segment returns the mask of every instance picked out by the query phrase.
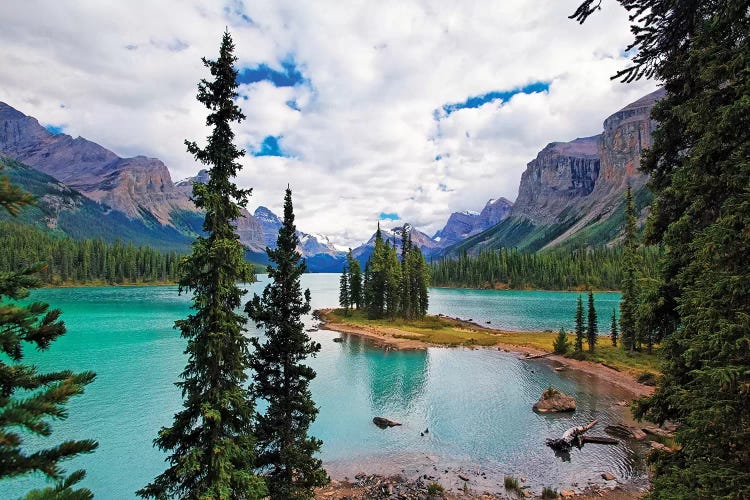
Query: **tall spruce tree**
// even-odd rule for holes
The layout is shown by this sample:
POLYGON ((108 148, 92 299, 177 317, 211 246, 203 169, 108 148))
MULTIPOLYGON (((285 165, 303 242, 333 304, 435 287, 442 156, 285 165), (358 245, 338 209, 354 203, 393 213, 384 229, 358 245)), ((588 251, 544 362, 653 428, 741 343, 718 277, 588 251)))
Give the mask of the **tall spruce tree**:
MULTIPOLYGON (((99 444, 92 440, 69 440, 49 448, 25 450, 24 441, 27 435, 46 437, 52 435, 51 421, 67 418, 65 406, 69 399, 84 392, 85 386, 94 380, 95 374, 91 372, 74 373, 68 370, 40 374, 34 365, 22 364, 24 348, 46 349, 66 331, 59 309, 50 309, 48 304, 39 301, 24 305, 12 302, 28 297, 30 289, 41 286, 37 274, 45 268, 41 263, 15 271, 0 273, 0 351, 5 359, 0 359, 0 482, 37 472, 56 482, 55 486, 29 492, 29 498, 63 498, 73 500, 91 499, 94 495, 87 488, 73 488, 86 474, 82 469, 67 476, 59 463, 81 454, 93 452, 99 444)), ((0 206, 14 216, 24 207, 33 203, 33 197, 8 181, 7 177, 0 177, 0 206)))
POLYGON ((587 341, 588 349, 591 353, 595 350, 595 346, 597 342, 598 336, 597 314, 595 308, 593 291, 589 291, 588 296, 587 332, 587 341))
POLYGON ((613 307, 611 319, 610 334, 611 341, 613 346, 617 347, 618 337, 618 328, 616 315, 616 311, 613 307))
POLYGON ((188 151, 209 168, 210 178, 207 184, 194 184, 193 189, 195 205, 206 212, 203 228, 205 235, 198 237, 192 246, 192 253, 183 261, 178 291, 193 291, 191 315, 174 323, 187 341, 187 364, 177 385, 182 389, 183 409, 176 414, 172 425, 161 429, 154 443, 162 450, 171 453, 167 459, 169 467, 150 484, 138 492, 139 496, 161 498, 172 497, 201 499, 262 498, 267 493, 264 481, 254 473, 255 463, 253 424, 254 404, 246 384, 250 363, 249 340, 245 333, 246 318, 236 311, 245 292, 236 284, 254 279, 234 226, 251 191, 238 188, 233 180, 241 167, 237 160, 245 153, 233 144, 232 122, 240 122, 244 116, 234 102, 237 96, 234 44, 229 33, 225 31, 217 61, 202 59, 213 77, 212 81, 200 80, 197 99, 210 110, 206 123, 213 127, 205 148, 201 149, 193 142, 186 141, 188 151))
POLYGON ((311 340, 305 331, 301 316, 310 312, 310 291, 301 292, 300 277, 305 272, 305 264, 297 250, 299 242, 294 221, 291 189, 286 189, 283 224, 279 231, 276 250, 266 249, 271 264, 267 268, 271 282, 265 287, 262 296, 255 295, 245 308, 249 317, 265 330, 265 342, 253 339, 256 351, 251 365, 255 372, 253 388, 254 395, 267 401, 268 407, 265 413, 258 416, 257 431, 258 468, 265 474, 272 500, 314 499, 314 488, 327 484, 328 478, 320 460, 314 456, 322 444, 321 440, 308 436, 308 430, 318 412, 311 395, 309 383, 316 376, 314 369, 302 363, 307 357, 316 355, 321 349, 320 344, 311 340))
POLYGON ((586 330, 584 316, 584 310, 583 305, 582 298, 579 294, 577 301, 577 306, 575 316, 575 352, 580 353, 583 351, 583 343, 586 336, 586 330))
POLYGON ((632 352, 638 348, 636 336, 636 313, 638 296, 637 291, 637 244, 637 235, 635 207, 630 184, 626 191, 626 202, 625 209, 626 221, 623 244, 624 248, 623 272, 624 276, 621 289, 620 316, 620 328, 621 342, 625 350, 632 352))
MULTIPOLYGON (((652 118, 658 122, 653 144, 644 159, 643 170, 650 174, 650 188, 656 197, 647 229, 647 241, 663 243, 666 248, 658 290, 664 305, 661 317, 671 308, 674 319, 660 348, 665 362, 656 392, 637 406, 637 415, 658 422, 672 420, 679 425, 675 437, 679 448, 672 453, 653 453, 654 473, 650 498, 750 498, 750 283, 750 202, 747 194, 750 181, 750 22, 747 0, 702 1, 619 0, 632 16, 635 54, 633 66, 619 73, 629 81, 644 76, 660 79, 668 93, 652 110, 652 118)), ((574 15, 582 21, 595 10, 596 0, 586 0, 574 15)))
POLYGON ((339 287, 339 303, 340 307, 344 309, 345 315, 349 316, 349 311, 351 304, 351 292, 349 280, 350 273, 349 269, 346 265, 341 273, 339 287))
POLYGON ((350 293, 350 306, 359 309, 363 301, 362 294, 362 273, 359 261, 353 257, 351 248, 348 250, 347 257, 348 278, 350 293))

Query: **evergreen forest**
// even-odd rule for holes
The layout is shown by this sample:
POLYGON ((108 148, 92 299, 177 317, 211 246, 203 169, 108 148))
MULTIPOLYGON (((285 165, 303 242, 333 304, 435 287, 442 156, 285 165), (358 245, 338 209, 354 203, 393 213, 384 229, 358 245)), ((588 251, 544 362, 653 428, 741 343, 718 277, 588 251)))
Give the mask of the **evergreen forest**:
POLYGON ((32 227, 9 222, 0 222, 0 234, 3 234, 3 243, 0 247, 0 272, 9 272, 27 267, 38 262, 44 262, 44 266, 37 275, 45 285, 59 285, 99 283, 106 284, 141 284, 175 282, 181 256, 175 252, 161 252, 146 246, 137 246, 120 242, 109 243, 101 239, 76 240, 65 237, 60 237, 32 227))

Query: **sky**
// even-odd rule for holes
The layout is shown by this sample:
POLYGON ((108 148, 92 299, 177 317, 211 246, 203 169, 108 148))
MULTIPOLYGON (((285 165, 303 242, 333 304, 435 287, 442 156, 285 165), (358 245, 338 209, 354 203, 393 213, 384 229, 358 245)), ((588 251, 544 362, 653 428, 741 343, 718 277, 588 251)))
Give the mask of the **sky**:
POLYGON ((205 109, 195 98, 198 80, 209 76, 200 57, 216 59, 223 31, 228 28, 235 42, 240 96, 238 103, 248 119, 235 127, 237 144, 247 150, 237 184, 254 189, 249 207, 263 205, 280 214, 285 187, 292 185, 298 229, 326 235, 341 249, 367 240, 379 219, 388 227, 408 222, 429 235, 442 228, 452 211, 481 210, 489 198, 516 199, 521 173, 546 143, 599 134, 604 118, 657 87, 652 80, 623 85, 609 77, 629 63, 626 47, 631 39, 626 12, 613 0, 582 26, 566 17, 574 11, 579 0, 461 0, 296 1, 136 0, 31 0, 5 4, 0 15, 0 100, 39 120, 50 130, 88 138, 123 156, 143 155, 163 159, 175 181, 194 175, 202 167, 185 151, 184 139, 206 142, 205 109))

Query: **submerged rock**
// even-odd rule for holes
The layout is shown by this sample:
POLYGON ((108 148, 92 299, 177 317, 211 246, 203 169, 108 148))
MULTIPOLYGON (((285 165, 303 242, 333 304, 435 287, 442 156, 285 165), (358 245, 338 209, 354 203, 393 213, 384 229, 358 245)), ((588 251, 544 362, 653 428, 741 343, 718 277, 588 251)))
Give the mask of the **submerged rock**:
POLYGON ((534 411, 542 413, 570 412, 576 410, 576 404, 574 398, 563 393, 551 387, 544 391, 544 392, 540 398, 540 400, 533 405, 534 411))
POLYGON ((401 426, 402 424, 398 422, 382 417, 373 417, 373 423, 379 427, 383 428, 387 428, 397 426, 401 426))

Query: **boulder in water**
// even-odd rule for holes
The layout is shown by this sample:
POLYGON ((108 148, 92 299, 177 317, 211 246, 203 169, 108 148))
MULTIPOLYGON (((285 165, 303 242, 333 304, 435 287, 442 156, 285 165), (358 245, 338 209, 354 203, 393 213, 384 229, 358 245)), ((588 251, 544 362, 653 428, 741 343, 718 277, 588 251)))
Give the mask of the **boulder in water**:
POLYGON ((373 423, 381 428, 387 428, 397 426, 401 426, 402 424, 398 422, 382 417, 373 417, 373 423))
POLYGON ((576 410, 576 404, 574 398, 565 394, 562 392, 550 387, 543 393, 539 401, 534 404, 533 407, 534 411, 542 413, 570 412, 576 410))

